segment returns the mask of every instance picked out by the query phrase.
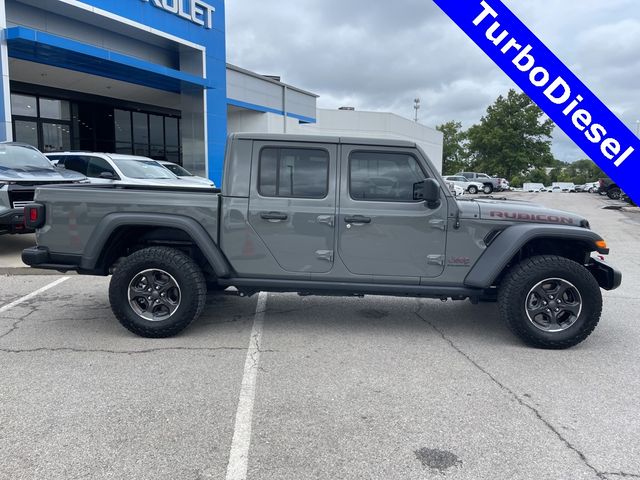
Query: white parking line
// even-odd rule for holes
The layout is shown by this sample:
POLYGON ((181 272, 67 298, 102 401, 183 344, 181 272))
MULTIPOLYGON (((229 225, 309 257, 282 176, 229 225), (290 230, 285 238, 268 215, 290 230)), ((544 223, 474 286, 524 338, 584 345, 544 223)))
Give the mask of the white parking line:
POLYGON ((0 314, 5 312, 11 309, 50 289, 53 288, 69 279, 71 277, 63 277, 41 288, 10 303, 0 307, 0 314))
POLYGON ((258 299, 255 316, 245 363, 244 370, 236 416, 234 432, 227 469, 226 480, 245 480, 247 475, 249 449, 251 440, 252 418, 256 387, 256 380, 260 357, 260 346, 267 300, 267 293, 260 292, 258 299))

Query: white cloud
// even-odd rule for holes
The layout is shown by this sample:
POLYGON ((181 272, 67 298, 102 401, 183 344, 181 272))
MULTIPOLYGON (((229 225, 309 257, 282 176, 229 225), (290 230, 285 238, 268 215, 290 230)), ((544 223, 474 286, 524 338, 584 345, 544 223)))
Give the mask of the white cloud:
MULTIPOLYGON (((496 97, 516 86, 430 0, 397 0, 391 3, 366 0, 279 0, 273 1, 246 0, 226 3, 229 62, 261 73, 281 75, 284 81, 320 94, 319 106, 331 108, 347 105, 363 110, 391 111, 407 117, 413 116, 413 99, 417 96, 422 99, 421 121, 432 126, 450 120, 460 120, 467 126, 477 122, 496 97)), ((633 129, 640 116, 640 96, 636 95, 640 74, 640 11, 636 0, 583 0, 576 2, 506 0, 507 4, 521 20, 567 64, 595 94, 633 129)), ((584 158, 584 154, 560 131, 554 137, 554 152, 558 158, 568 161, 584 158)))

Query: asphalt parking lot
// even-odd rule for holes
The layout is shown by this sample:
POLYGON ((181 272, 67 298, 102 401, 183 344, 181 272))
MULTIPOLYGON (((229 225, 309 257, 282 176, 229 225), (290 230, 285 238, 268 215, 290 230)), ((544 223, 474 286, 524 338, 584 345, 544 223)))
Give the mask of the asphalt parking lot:
POLYGON ((210 295, 204 316, 181 336, 163 340, 140 339, 121 327, 112 315, 107 300, 108 279, 54 275, 3 275, 0 279, 0 479, 233 479, 234 468, 246 461, 248 479, 595 479, 640 478, 640 257, 640 214, 599 209, 610 201, 591 194, 538 194, 509 195, 584 214, 613 249, 608 261, 624 271, 623 287, 606 293, 600 326, 586 342, 568 351, 538 351, 522 345, 499 320, 496 305, 373 297, 341 299, 272 294, 250 298, 210 295))

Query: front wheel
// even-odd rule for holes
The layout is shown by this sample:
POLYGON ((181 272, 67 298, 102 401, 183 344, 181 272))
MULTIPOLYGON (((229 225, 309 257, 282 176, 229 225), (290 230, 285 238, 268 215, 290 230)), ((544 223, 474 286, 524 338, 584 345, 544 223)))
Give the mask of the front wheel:
POLYGON ((473 195, 477 194, 478 192, 478 188, 475 186, 471 186, 468 188, 468 192, 473 195))
POLYGON ((153 247, 137 251, 120 262, 111 279, 109 290, 109 299, 113 313, 124 327, 138 335, 151 338, 163 338, 178 334, 200 315, 205 305, 207 291, 206 282, 201 270, 191 258, 178 250, 165 247, 153 247))
POLYGON ((579 344, 591 334, 599 322, 602 308, 602 298, 599 285, 591 273, 580 264, 566 258, 555 256, 536 256, 525 260, 511 269, 501 283, 498 298, 501 316, 513 332, 529 345, 540 348, 555 349, 564 349, 579 344))
POLYGON ((487 194, 487 195, 492 193, 494 189, 492 185, 484 185, 483 190, 484 193, 487 194))
POLYGON ((607 195, 610 199, 614 200, 618 200, 621 198, 622 192, 620 188, 616 187, 615 187, 613 188, 612 188, 607 191, 607 195))

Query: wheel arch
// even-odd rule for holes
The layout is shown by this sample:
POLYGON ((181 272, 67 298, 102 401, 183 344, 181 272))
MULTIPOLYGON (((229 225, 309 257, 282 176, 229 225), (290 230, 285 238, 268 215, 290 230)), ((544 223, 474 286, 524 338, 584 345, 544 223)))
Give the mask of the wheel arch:
POLYGON ((81 270, 99 272, 105 275, 116 260, 137 246, 162 245, 182 249, 195 248, 217 277, 224 278, 230 276, 232 270, 228 262, 216 243, 200 224, 192 218, 176 215, 129 213, 114 213, 104 217, 98 224, 92 234, 82 257, 80 266, 81 270))
POLYGON ((489 288, 496 285, 511 265, 526 258, 537 255, 556 255, 573 260, 584 265, 592 252, 597 251, 606 255, 609 251, 597 246, 596 242, 602 241, 601 237, 592 231, 585 228, 557 225, 523 224, 510 226, 499 233, 488 246, 465 278, 465 286, 479 288, 489 288))

